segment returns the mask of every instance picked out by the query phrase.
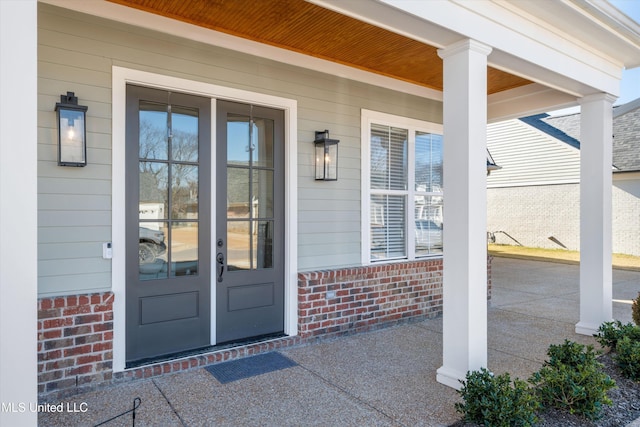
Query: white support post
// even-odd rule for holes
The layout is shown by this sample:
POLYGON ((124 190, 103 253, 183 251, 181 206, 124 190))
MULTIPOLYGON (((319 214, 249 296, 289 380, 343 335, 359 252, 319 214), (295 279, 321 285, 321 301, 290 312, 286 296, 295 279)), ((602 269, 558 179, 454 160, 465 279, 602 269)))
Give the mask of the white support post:
POLYGON ((36 426, 38 414, 30 408, 37 403, 37 86, 37 0, 0 0, 0 282, 0 426, 36 426))
POLYGON ((616 98, 606 94, 596 94, 581 99, 580 190, 580 319, 575 328, 576 334, 593 335, 601 324, 612 319, 612 136, 613 132, 612 119, 612 105, 616 98))
POLYGON ((444 212, 445 217, 443 267, 443 366, 437 370, 437 381, 457 389, 461 387, 459 380, 464 379, 467 372, 487 366, 487 257, 486 234, 486 151, 487 101, 487 58, 492 48, 472 40, 464 40, 437 52, 444 62, 444 119, 443 178, 445 199, 444 212))

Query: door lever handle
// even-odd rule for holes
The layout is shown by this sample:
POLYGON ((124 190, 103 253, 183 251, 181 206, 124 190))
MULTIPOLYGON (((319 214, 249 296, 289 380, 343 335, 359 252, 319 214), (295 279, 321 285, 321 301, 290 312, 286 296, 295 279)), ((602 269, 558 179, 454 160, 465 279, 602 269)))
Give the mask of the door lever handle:
POLYGON ((219 254, 218 252, 216 258, 218 265, 218 277, 217 282, 222 282, 223 278, 222 280, 224 269, 224 257, 223 253, 219 252, 219 254))

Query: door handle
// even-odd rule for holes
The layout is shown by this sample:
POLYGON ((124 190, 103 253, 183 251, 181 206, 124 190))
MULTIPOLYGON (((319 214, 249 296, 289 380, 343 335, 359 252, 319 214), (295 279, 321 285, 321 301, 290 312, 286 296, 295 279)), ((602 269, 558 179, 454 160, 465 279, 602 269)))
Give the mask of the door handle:
POLYGON ((222 280, 224 269, 224 257, 223 253, 219 252, 219 254, 218 252, 216 258, 218 265, 218 277, 217 282, 222 282, 223 278, 222 280))

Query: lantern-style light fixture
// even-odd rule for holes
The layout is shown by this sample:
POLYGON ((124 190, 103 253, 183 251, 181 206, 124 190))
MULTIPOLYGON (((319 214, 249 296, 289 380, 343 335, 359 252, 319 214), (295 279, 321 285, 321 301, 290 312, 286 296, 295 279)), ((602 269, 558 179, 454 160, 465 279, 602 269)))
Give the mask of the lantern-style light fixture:
POLYGON ((57 113, 58 131, 58 165, 63 166, 85 167, 87 163, 86 156, 86 116, 87 106, 78 105, 78 99, 73 92, 67 92, 67 94, 60 95, 60 102, 56 104, 55 109, 57 113))
POLYGON ((488 149, 487 150, 487 176, 489 176, 492 171, 502 169, 502 167, 498 165, 497 165, 488 149))
POLYGON ((333 181, 337 181, 338 161, 338 146, 339 140, 329 138, 329 130, 315 131, 315 180, 333 181))

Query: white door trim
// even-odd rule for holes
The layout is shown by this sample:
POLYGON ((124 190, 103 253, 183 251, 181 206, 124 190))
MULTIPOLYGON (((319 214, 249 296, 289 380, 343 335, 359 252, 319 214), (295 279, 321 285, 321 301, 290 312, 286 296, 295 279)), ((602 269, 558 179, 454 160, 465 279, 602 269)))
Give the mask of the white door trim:
MULTIPOLYGON (((125 371, 125 336, 126 332, 125 317, 126 308, 125 289, 126 278, 125 261, 125 174, 126 84, 132 84, 183 92, 212 98, 211 136, 215 139, 216 131, 216 98, 258 105, 284 110, 285 114, 285 295, 285 316, 284 333, 290 336, 298 335, 297 298, 297 100, 231 88, 128 68, 112 66, 112 238, 113 248, 112 271, 112 290, 114 294, 113 317, 113 372, 125 371)), ((215 212, 215 174, 212 170, 212 182, 211 213, 215 212)), ((212 311, 211 343, 215 344, 215 313, 212 311)), ((215 311, 215 291, 211 290, 211 308, 215 311)), ((213 264, 211 282, 213 287, 216 283, 215 276, 216 268, 213 264)), ((211 168, 215 167, 215 150, 211 149, 211 168)), ((211 243, 216 242, 215 227, 212 227, 211 243)))

